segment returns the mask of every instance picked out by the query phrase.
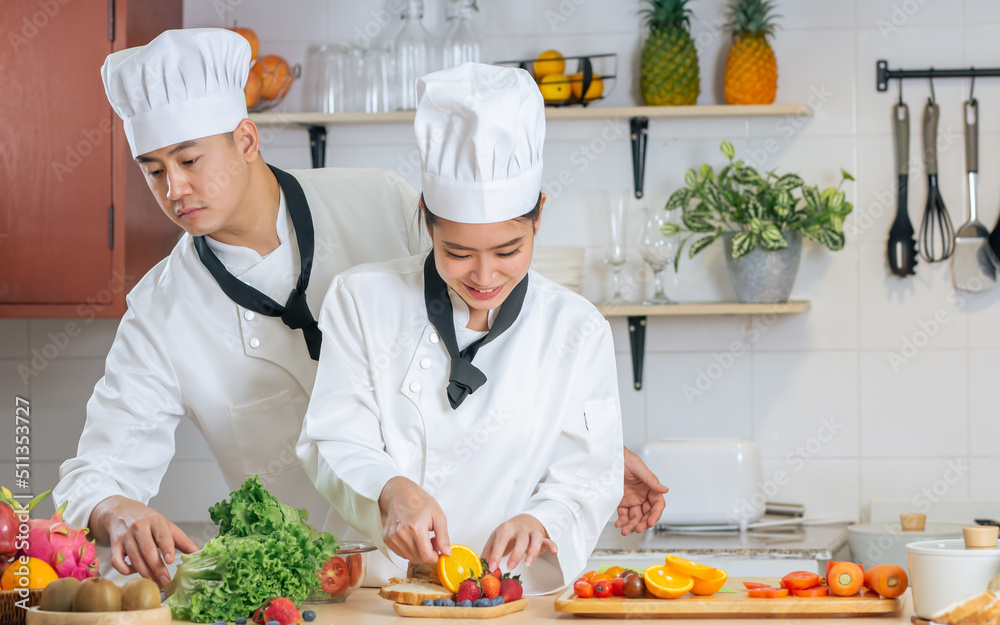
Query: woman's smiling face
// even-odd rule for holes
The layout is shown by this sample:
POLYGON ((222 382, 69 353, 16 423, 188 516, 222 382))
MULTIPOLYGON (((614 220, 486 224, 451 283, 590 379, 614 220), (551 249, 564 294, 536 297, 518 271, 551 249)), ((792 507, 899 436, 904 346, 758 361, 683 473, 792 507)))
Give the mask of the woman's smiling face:
POLYGON ((528 272, 532 258, 533 240, 538 228, 538 220, 519 218, 497 223, 481 224, 466 224, 438 218, 428 228, 433 241, 433 252, 438 273, 445 282, 460 295, 470 309, 469 329, 486 330, 489 311, 500 306, 528 272))

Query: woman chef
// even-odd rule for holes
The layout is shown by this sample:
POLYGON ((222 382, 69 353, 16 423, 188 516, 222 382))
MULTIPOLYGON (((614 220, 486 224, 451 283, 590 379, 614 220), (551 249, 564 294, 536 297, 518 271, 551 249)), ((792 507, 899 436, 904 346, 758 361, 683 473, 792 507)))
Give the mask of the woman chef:
POLYGON ((405 561, 435 562, 439 552, 449 553, 451 538, 479 550, 491 568, 501 563, 522 573, 526 593, 548 593, 580 574, 601 532, 623 494, 622 434, 614 353, 609 325, 587 300, 528 269, 545 196, 541 193, 545 106, 535 83, 524 70, 469 63, 421 78, 415 127, 422 166, 422 212, 434 244, 431 254, 358 267, 335 278, 319 316, 324 339, 315 388, 296 450, 313 482, 352 526, 405 561))

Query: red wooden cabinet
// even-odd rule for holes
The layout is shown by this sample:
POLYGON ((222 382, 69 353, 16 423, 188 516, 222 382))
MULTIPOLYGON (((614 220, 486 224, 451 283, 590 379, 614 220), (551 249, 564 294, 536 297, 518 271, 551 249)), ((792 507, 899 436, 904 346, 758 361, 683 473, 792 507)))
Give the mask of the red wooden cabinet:
POLYGON ((0 18, 0 86, 0 317, 116 317, 125 312, 125 294, 144 273, 171 250, 181 231, 159 210, 130 154, 121 123, 107 102, 100 74, 105 57, 113 51, 146 43, 165 29, 182 27, 181 0, 72 0, 4 0, 0 18))

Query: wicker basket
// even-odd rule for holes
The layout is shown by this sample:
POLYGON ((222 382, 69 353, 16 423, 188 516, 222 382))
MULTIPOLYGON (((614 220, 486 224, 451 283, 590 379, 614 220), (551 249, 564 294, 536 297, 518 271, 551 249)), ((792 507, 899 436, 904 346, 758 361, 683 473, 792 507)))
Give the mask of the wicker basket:
MULTIPOLYGON (((0 624, 5 625, 24 625, 27 611, 17 604, 22 598, 19 590, 2 590, 0 593, 0 624)), ((38 589, 29 591, 28 607, 39 605, 41 600, 42 590, 38 589)))

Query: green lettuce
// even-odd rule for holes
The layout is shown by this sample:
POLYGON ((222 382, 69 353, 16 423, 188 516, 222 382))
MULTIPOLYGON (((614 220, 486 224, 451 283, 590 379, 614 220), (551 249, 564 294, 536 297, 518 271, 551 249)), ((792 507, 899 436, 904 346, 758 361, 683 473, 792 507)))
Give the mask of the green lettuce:
POLYGON ((292 508, 281 503, 265 489, 257 476, 251 476, 229 499, 209 508, 211 517, 220 527, 219 536, 207 542, 200 552, 183 555, 175 576, 167 590, 169 604, 174 619, 200 622, 233 621, 240 616, 249 617, 268 597, 283 596, 299 602, 321 585, 317 573, 323 564, 336 554, 338 543, 331 534, 317 531, 306 523, 308 515, 306 510, 292 508))

